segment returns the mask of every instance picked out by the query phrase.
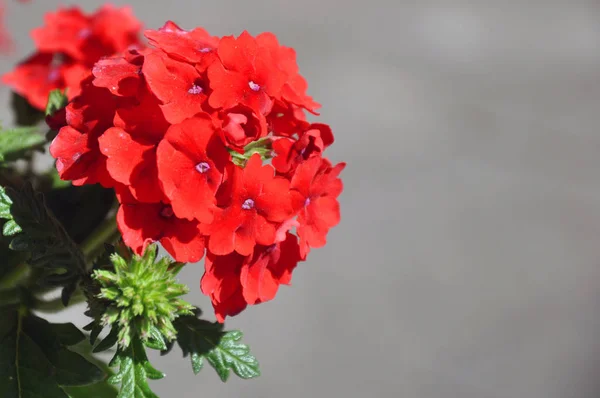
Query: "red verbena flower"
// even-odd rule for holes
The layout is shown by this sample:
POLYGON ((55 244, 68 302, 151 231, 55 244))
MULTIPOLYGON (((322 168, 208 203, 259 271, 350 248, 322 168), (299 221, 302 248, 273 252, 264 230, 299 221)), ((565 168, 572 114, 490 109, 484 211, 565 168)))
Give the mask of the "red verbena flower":
POLYGON ((182 218, 195 219, 204 223, 212 223, 216 201, 215 194, 222 181, 226 165, 230 160, 230 156, 220 139, 211 117, 207 114, 202 113, 179 124, 172 125, 167 132, 158 149, 158 160, 159 176, 167 196, 171 201, 175 214, 182 218))
POLYGON ((205 273, 201 282, 202 292, 210 297, 218 321, 223 322, 226 316, 233 316, 245 309, 247 305, 253 305, 272 300, 275 296, 280 285, 290 283, 293 270, 301 260, 296 236, 288 233, 283 240, 268 246, 257 246, 252 254, 248 256, 243 256, 235 252, 224 256, 218 256, 209 252, 205 261, 205 273))
POLYGON ((319 157, 313 157, 299 166, 291 181, 291 188, 300 194, 301 209, 298 215, 299 224, 297 231, 300 241, 300 251, 302 258, 305 258, 311 248, 318 248, 326 245, 326 236, 330 228, 338 224, 340 220, 339 204, 337 199, 343 188, 342 180, 337 177, 345 167, 345 163, 341 163, 332 168, 330 162, 319 157))
POLYGON ((232 36, 224 37, 220 40, 217 51, 221 62, 215 62, 208 69, 209 84, 213 91, 209 98, 209 104, 214 108, 231 108, 238 104, 247 105, 255 111, 262 114, 267 114, 272 108, 273 100, 281 98, 281 91, 285 81, 285 74, 277 66, 276 61, 267 47, 260 46, 256 39, 251 36, 248 32, 244 31, 237 39, 232 36))
POLYGON ((122 52, 131 46, 140 46, 139 33, 142 25, 133 15, 129 7, 117 8, 107 4, 91 15, 86 15, 78 7, 63 8, 45 15, 45 26, 32 30, 31 35, 36 47, 36 53, 26 59, 12 71, 3 76, 3 82, 8 85, 18 94, 26 98, 31 105, 40 110, 44 110, 47 102, 48 94, 55 89, 66 90, 70 100, 80 93, 80 84, 89 74, 93 65, 103 57, 122 52))
POLYGON ((255 154, 250 159, 244 169, 234 166, 224 188, 227 193, 219 204, 220 210, 216 213, 214 222, 205 228, 209 233, 209 250, 213 253, 220 255, 228 254, 235 251, 243 255, 251 254, 256 244, 269 245, 274 244, 278 224, 293 216, 292 199, 292 193, 289 188, 289 180, 274 176, 274 168, 268 164, 263 166, 259 155, 255 154))
POLYGON ((121 205, 117 214, 117 223, 124 242, 141 256, 149 243, 158 242, 175 258, 182 262, 197 262, 203 257, 205 248, 205 237, 199 232, 198 222, 177 218, 169 204, 163 202, 153 203, 141 203, 131 196, 127 190, 121 187, 118 191, 118 197, 121 205))
MULTIPOLYGON (((266 33, 255 37, 244 31, 239 37, 215 38, 200 28, 185 30, 170 21, 161 28, 144 32, 152 47, 141 49, 129 49, 113 56, 103 58, 90 68, 92 74, 82 82, 80 92, 63 111, 48 119, 48 123, 60 129, 50 148, 61 177, 77 185, 96 183, 115 188, 120 205, 116 220, 124 241, 135 253, 141 253, 150 242, 160 242, 177 261, 196 262, 206 254, 202 291, 210 297, 218 320, 237 314, 244 308, 274 299, 280 285, 290 283, 292 272, 312 248, 323 246, 328 232, 340 219, 338 197, 343 187, 339 175, 345 164, 334 166, 323 156, 335 139, 329 125, 307 122, 304 110, 314 112, 318 105, 306 93, 305 81, 299 74, 294 50, 280 45, 274 35, 266 33)), ((74 26, 81 25, 79 13, 62 17, 74 26)))

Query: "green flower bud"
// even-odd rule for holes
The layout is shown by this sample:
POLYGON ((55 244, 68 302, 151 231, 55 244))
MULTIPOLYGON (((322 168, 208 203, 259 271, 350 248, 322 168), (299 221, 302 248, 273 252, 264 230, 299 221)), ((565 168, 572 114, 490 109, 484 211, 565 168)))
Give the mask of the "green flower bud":
POLYGON ((118 343, 121 348, 126 348, 136 334, 144 341, 148 341, 152 332, 156 337, 157 329, 166 341, 173 341, 176 337, 176 331, 172 323, 179 316, 192 314, 193 306, 179 298, 189 291, 186 285, 177 283, 176 274, 181 270, 181 264, 172 262, 167 257, 156 261, 157 245, 150 245, 143 256, 131 256, 128 260, 123 256, 115 252, 110 257, 115 271, 103 270, 95 270, 93 277, 100 287, 97 297, 107 302, 107 307, 100 319, 104 326, 116 326, 118 330, 118 343))

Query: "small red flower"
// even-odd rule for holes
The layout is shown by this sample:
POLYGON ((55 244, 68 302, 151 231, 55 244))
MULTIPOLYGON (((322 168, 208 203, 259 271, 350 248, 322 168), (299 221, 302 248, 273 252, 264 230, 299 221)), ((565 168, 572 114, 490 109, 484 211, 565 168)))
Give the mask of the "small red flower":
POLYGON ((87 16, 78 7, 60 8, 56 13, 47 13, 45 17, 45 26, 33 30, 31 34, 37 48, 40 52, 63 53, 77 61, 90 66, 102 57, 123 51, 129 46, 139 43, 138 35, 141 29, 141 24, 132 14, 130 8, 116 8, 110 5, 105 5, 93 14, 87 16))
POLYGON ((232 174, 227 182, 226 195, 223 195, 223 202, 219 204, 221 210, 216 213, 214 222, 206 227, 209 232, 209 250, 214 254, 225 255, 235 251, 243 255, 248 255, 252 253, 256 244, 268 246, 275 242, 277 229, 277 224, 289 219, 293 215, 292 201, 292 194, 289 188, 289 181, 283 178, 274 177, 274 170, 272 166, 268 165, 263 166, 259 155, 255 154, 249 160, 245 168, 233 167, 232 174))
POLYGON ((62 180, 73 180, 73 185, 93 184, 98 183, 106 187, 112 187, 115 183, 106 170, 106 158, 102 155, 98 149, 97 139, 95 139, 90 134, 82 133, 69 126, 64 126, 59 132, 52 142, 49 149, 50 153, 56 160, 56 168, 62 180))
POLYGON ((345 167, 345 163, 340 163, 334 167, 325 159, 318 157, 313 157, 299 166, 291 182, 291 188, 300 194, 300 202, 301 207, 298 217, 299 226, 297 228, 297 232, 300 239, 300 251, 302 258, 305 258, 311 248, 318 248, 326 245, 326 236, 330 228, 338 224, 340 220, 339 204, 337 199, 343 188, 342 182, 338 177, 340 173, 345 167))
POLYGON ((75 88, 67 93, 70 99, 74 97, 79 93, 79 83, 87 76, 89 72, 87 68, 79 64, 71 62, 64 62, 63 57, 47 53, 37 53, 17 65, 13 71, 5 74, 2 78, 3 83, 13 87, 14 91, 23 97, 27 99, 32 106, 38 109, 45 109, 50 91, 70 86, 75 88))
POLYGON ((266 120, 264 116, 256 113, 250 108, 244 105, 240 105, 225 111, 223 118, 223 128, 222 126, 223 139, 231 148, 236 149, 239 153, 244 153, 243 148, 250 143, 264 137, 268 134, 268 130, 266 120))
POLYGON ((158 148, 158 164, 159 178, 163 185, 165 194, 171 201, 175 213, 179 218, 196 219, 204 223, 210 223, 213 219, 213 211, 215 207, 215 194, 222 181, 225 167, 230 160, 230 156, 220 139, 210 115, 202 113, 179 124, 172 125, 158 148))
POLYGON ((309 124, 306 120, 306 116, 303 109, 294 105, 288 104, 281 101, 276 101, 270 113, 267 117, 270 130, 273 131, 274 135, 283 136, 292 136, 300 133, 308 128, 309 124))
POLYGON ((216 317, 218 322, 224 322, 226 316, 233 316, 238 314, 247 307, 247 303, 243 295, 242 286, 240 282, 240 277, 241 269, 246 257, 234 252, 228 255, 222 256, 213 255, 209 250, 205 259, 205 272, 201 280, 201 291, 210 298, 213 306, 216 317))
MULTIPOLYGON (((18 65, 13 71, 3 76, 3 81, 17 93, 26 98, 31 106, 44 111, 49 93, 55 89, 66 90, 70 100, 80 93, 80 84, 89 74, 94 63, 103 57, 124 51, 131 46, 139 46, 139 32, 142 25, 132 16, 130 8, 115 8, 111 6, 104 6, 94 14, 86 15, 78 7, 62 8, 53 13, 47 13, 45 17, 45 26, 33 30, 31 34, 36 46, 37 52, 18 65)), ((118 84, 115 92, 122 94, 118 84)))
POLYGON ((299 164, 308 159, 314 156, 321 156, 321 154, 327 147, 333 143, 334 138, 330 127, 324 124, 316 123, 311 125, 307 131, 303 133, 297 141, 289 138, 281 138, 274 141, 273 145, 273 149, 276 155, 273 159, 272 163, 278 173, 285 174, 294 172, 299 164))
POLYGON ((301 260, 297 236, 287 233, 284 240, 267 247, 257 247, 250 261, 245 261, 241 269, 240 278, 243 289, 244 298, 248 304, 257 304, 274 299, 281 284, 289 284, 292 276, 292 272, 301 260))
POLYGON ((123 129, 116 127, 111 127, 99 139, 100 149, 103 155, 107 157, 106 168, 113 179, 120 183, 127 185, 135 198, 141 202, 153 203, 161 201, 164 197, 158 177, 156 154, 157 144, 144 139, 136 139, 123 129))
POLYGON ((217 60, 216 50, 219 42, 219 38, 211 36, 207 31, 201 28, 196 28, 190 31, 184 30, 173 22, 168 21, 165 25, 157 30, 147 30, 144 34, 152 45, 162 50, 173 58, 194 64, 196 64, 196 68, 201 72, 205 71, 209 65, 217 60))
POLYGON ((205 237, 200 233, 197 222, 177 218, 174 214, 170 205, 163 203, 140 203, 131 196, 128 191, 121 188, 118 192, 118 197, 121 205, 117 214, 117 222, 125 243, 140 255, 150 243, 158 241, 178 262, 197 262, 203 257, 205 248, 205 237))
POLYGON ((161 107, 166 120, 170 123, 177 124, 203 110, 203 104, 206 98, 205 92, 207 85, 203 80, 198 72, 192 65, 172 59, 157 50, 149 52, 146 56, 142 70, 150 89, 163 103, 161 107))
POLYGON ((252 254, 248 256, 243 256, 235 252, 224 256, 218 256, 208 252, 205 262, 205 273, 201 282, 202 292, 210 297, 216 314, 217 320, 223 323, 226 316, 233 316, 245 309, 247 305, 254 305, 272 300, 275 296, 280 285, 290 283, 293 270, 301 260, 297 237, 291 234, 286 234, 283 241, 267 246, 257 246, 252 254))
POLYGON ((231 108, 239 104, 247 105, 255 111, 264 115, 272 109, 273 99, 279 99, 281 95, 281 90, 285 81, 285 74, 279 69, 268 48, 260 47, 258 41, 245 31, 236 39, 232 36, 223 37, 219 43, 218 54, 221 61, 213 63, 208 69, 208 76, 213 93, 209 96, 209 104, 214 108, 231 108))
POLYGON ((270 50, 273 58, 279 67, 286 75, 285 82, 282 88, 282 98, 287 102, 306 109, 312 113, 319 114, 314 111, 319 108, 320 104, 316 103, 306 92, 308 86, 306 80, 299 74, 299 70, 296 59, 296 53, 294 49, 280 45, 275 35, 269 32, 265 32, 257 36, 256 40, 259 44, 270 50))
POLYGON ((99 183, 106 187, 114 187, 114 181, 107 171, 106 166, 106 158, 99 151, 98 138, 110 125, 116 109, 117 103, 107 90, 94 87, 88 80, 83 94, 75 98, 65 109, 65 119, 68 125, 60 129, 50 146, 50 153, 56 160, 56 168, 62 180, 73 180, 73 185, 78 185, 99 183))

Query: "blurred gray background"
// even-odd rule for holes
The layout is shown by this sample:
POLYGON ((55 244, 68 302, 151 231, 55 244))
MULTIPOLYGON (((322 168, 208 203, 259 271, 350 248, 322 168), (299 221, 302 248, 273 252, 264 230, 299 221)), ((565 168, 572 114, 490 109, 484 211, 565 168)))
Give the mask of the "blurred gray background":
MULTIPOLYGON (((328 246, 314 252, 295 273, 292 287, 282 287, 275 301, 251 308, 226 323, 229 328, 240 328, 260 361, 263 376, 257 380, 222 383, 209 367, 194 377, 188 362, 176 354, 154 359, 157 367, 169 373, 167 378, 152 385, 162 397, 248 397, 583 398, 600 396, 600 71, 600 5, 595 1, 518 1, 250 0, 181 0, 159 1, 130 0, 113 3, 134 5, 135 13, 148 27, 157 28, 168 18, 188 29, 199 25, 218 35, 273 31, 284 44, 297 49, 301 71, 308 79, 311 94, 323 104, 321 120, 332 125, 338 142, 328 151, 332 160, 349 162, 343 176, 346 188, 341 198, 343 221, 330 233, 328 246)), ((56 8, 60 1, 34 0, 28 6, 9 0, 8 24, 17 42, 16 54, 0 62, 2 73, 33 49, 26 32, 42 23, 43 12, 56 8)), ((202 265, 189 265, 181 277, 192 286, 191 302, 200 304, 212 318, 209 301, 198 292, 202 265)), ((102 1, 72 1, 91 11, 102 1)), ((1 120, 11 121, 8 111, 2 107, 1 120)), ((5 103, 9 93, 4 86, 0 93, 5 103)))

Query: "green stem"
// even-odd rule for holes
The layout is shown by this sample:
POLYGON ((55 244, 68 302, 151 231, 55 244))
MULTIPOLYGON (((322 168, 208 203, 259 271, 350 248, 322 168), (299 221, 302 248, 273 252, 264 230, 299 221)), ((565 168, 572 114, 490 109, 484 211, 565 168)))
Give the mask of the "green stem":
POLYGON ((86 262, 92 261, 101 254, 104 249, 104 244, 113 242, 119 237, 119 233, 116 222, 116 218, 112 216, 103 221, 85 241, 81 244, 81 249, 86 258, 86 262))

